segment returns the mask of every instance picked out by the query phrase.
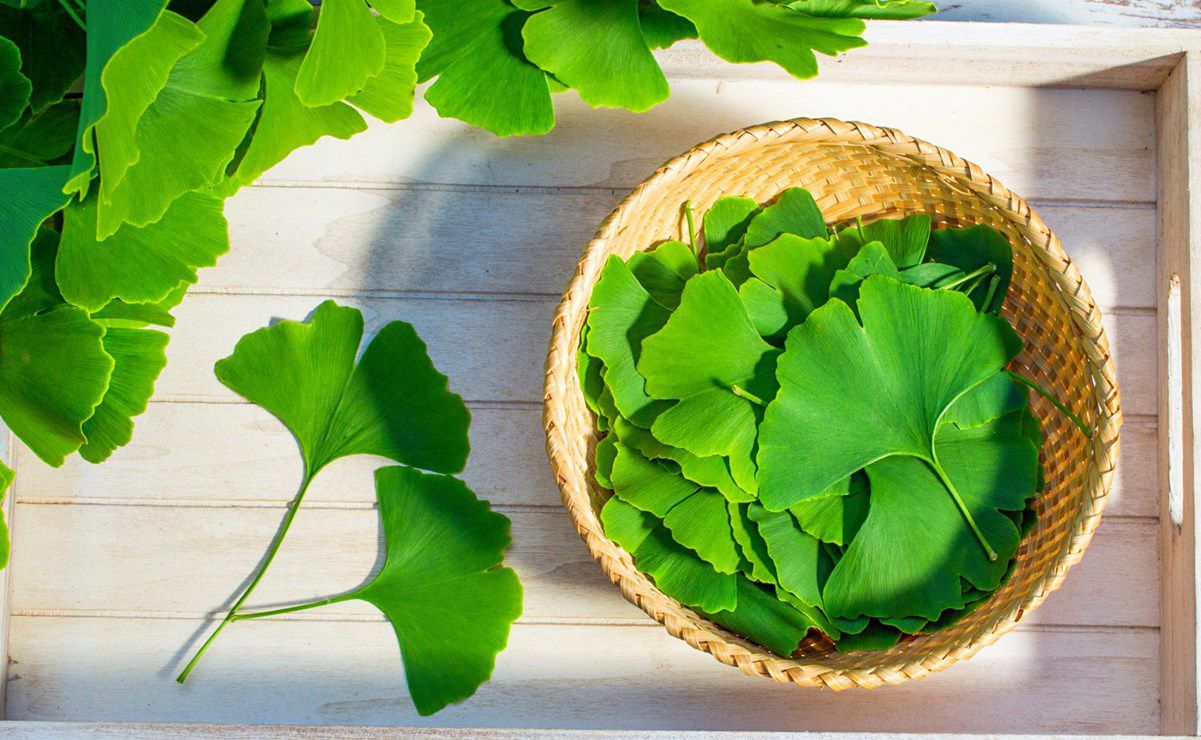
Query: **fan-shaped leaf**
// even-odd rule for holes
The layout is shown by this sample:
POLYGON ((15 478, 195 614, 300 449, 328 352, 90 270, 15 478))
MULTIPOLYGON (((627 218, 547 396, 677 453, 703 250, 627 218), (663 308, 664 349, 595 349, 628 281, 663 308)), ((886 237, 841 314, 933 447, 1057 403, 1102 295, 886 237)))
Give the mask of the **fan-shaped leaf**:
POLYGON ((65 205, 69 197, 62 192, 71 168, 65 166, 0 169, 0 309, 22 289, 30 275, 30 247, 40 224, 65 205))
POLYGON ((325 0, 321 6, 315 34, 298 72, 295 83, 296 97, 307 107, 319 107, 334 104, 362 90, 369 79, 381 73, 384 69, 387 52, 383 33, 363 0, 325 0))
POLYGON ((36 114, 61 101, 70 87, 84 72, 86 45, 86 34, 70 17, 60 4, 52 2, 24 8, 0 7, 0 35, 12 41, 20 49, 21 73, 31 82, 30 109, 36 114))

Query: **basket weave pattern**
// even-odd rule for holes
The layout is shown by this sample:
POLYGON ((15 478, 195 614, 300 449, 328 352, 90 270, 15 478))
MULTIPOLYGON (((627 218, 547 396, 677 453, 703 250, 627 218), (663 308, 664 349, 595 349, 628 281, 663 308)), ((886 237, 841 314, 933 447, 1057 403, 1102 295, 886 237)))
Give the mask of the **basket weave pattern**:
POLYGON ((1122 415, 1115 371, 1100 315, 1088 288, 1059 240, 1025 202, 976 166, 943 149, 891 129, 829 119, 800 119, 763 125, 720 136, 668 162, 642 184, 606 219, 587 249, 555 315, 546 371, 544 420, 549 457, 566 506, 589 550, 628 600, 666 627, 670 634, 744 672, 784 682, 833 688, 874 687, 921 677, 970 657, 1018 624, 1061 584, 1069 568, 1080 559, 1099 521, 1115 468, 1122 415), (687 239, 681 204, 688 200, 701 215, 720 197, 741 194, 765 203, 794 185, 812 192, 828 221, 839 224, 927 212, 937 228, 986 224, 1006 235, 1014 249, 1014 278, 1003 312, 1027 344, 1013 367, 1042 384, 1096 431, 1089 440, 1045 400, 1032 393, 1033 410, 1042 423, 1045 441, 1041 454, 1048 485, 1035 503, 1039 523, 1022 544, 1013 579, 961 624, 934 634, 909 638, 888 652, 837 653, 825 637, 810 637, 790 659, 780 657, 717 626, 659 591, 650 579, 637 570, 628 554, 605 536, 598 513, 608 494, 591 475, 596 423, 583 400, 576 372, 576 356, 592 290, 610 254, 624 257, 667 239, 687 239))

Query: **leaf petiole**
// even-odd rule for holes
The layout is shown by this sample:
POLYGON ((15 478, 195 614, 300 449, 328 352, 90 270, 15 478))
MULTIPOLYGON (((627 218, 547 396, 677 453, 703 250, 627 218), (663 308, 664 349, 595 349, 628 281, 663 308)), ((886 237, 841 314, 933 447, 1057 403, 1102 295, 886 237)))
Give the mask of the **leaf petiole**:
POLYGON ((986 311, 991 305, 997 289, 999 285, 999 276, 994 273, 989 282, 989 287, 982 305, 986 311))
POLYGON ((736 384, 730 387, 731 392, 755 405, 762 407, 766 407, 767 403, 756 395, 736 384))
POLYGON ((1011 370, 1005 370, 1006 375, 1015 381, 1037 392, 1049 401, 1075 425, 1087 438, 1091 439, 1093 435, 1089 427, 1075 414, 1071 410, 1035 381, 1011 370))
POLYGON ((939 286, 939 289, 946 290, 954 289, 967 282, 996 272, 996 266, 992 263, 987 263, 979 268, 943 285, 939 286))
POLYGON ((998 557, 997 553, 991 546, 975 521, 970 511, 960 496, 957 490, 947 474, 938 462, 935 454, 935 458, 928 461, 945 487, 946 487, 969 527, 983 548, 990 561, 996 561, 998 557))
POLYGON ((306 472, 299 490, 291 503, 288 511, 274 539, 268 549, 262 564, 253 578, 229 610, 213 632, 199 648, 175 680, 179 683, 183 684, 209 647, 223 631, 226 627, 238 618, 238 610, 249 597, 265 574, 279 549, 293 521, 306 492, 317 470, 311 474, 306 472))
POLYGON ((687 225, 689 241, 689 245, 694 255, 699 259, 699 254, 696 239, 696 234, 693 209, 691 201, 686 201, 683 205, 687 225))
MULTIPOLYGON (((70 0, 58 0, 60 5, 71 18, 82 30, 86 31, 87 27, 85 23, 77 12, 75 7, 72 7, 70 0)), ((84 6, 77 6, 82 11, 84 6)))
POLYGON ((229 622, 235 622, 247 619, 251 619, 281 615, 339 603, 351 599, 350 593, 340 596, 328 598, 287 607, 257 612, 235 614, 230 617, 229 622))

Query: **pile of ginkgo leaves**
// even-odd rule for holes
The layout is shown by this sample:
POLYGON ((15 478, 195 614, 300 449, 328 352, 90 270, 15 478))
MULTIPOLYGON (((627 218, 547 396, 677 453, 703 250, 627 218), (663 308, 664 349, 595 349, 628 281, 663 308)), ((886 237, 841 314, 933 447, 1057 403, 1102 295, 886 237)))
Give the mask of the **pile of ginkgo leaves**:
POLYGON ((669 241, 625 261, 611 256, 594 289, 579 358, 580 381, 603 436, 595 451, 595 479, 614 493, 601 511, 605 531, 665 593, 780 655, 791 655, 813 629, 826 634, 840 651, 889 649, 905 635, 932 633, 962 620, 1008 580, 1021 539, 1035 521, 1030 502, 1043 485, 1040 426, 1029 407, 1027 389, 1041 387, 1006 368, 1024 345, 1001 311, 1013 272, 1012 251, 1004 236, 986 226, 932 231, 928 215, 830 229, 809 192, 792 188, 764 208, 749 198, 724 197, 704 215, 704 257, 695 244, 669 241))

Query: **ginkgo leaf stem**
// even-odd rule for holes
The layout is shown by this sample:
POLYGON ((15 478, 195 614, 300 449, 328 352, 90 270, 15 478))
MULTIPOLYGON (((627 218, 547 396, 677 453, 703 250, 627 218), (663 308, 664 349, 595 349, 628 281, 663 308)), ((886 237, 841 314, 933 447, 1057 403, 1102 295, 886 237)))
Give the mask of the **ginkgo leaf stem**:
POLYGON ((968 526, 980 543, 990 561, 996 561, 998 556, 978 526, 969 510, 948 475, 937 460, 936 456, 928 461, 940 480, 950 493, 952 499, 960 511, 968 526))
POLYGON ((694 255, 699 257, 699 253, 697 247, 693 208, 691 201, 685 201, 683 208, 686 220, 689 240, 689 245, 694 255))
POLYGON ((973 271, 938 287, 943 290, 949 290, 954 289, 970 280, 990 274, 996 271, 996 266, 992 263, 988 263, 973 271))
POLYGON ((85 31, 87 30, 86 25, 69 0, 57 0, 64 10, 79 27, 85 31))
POLYGON ((994 274, 991 278, 989 283, 989 287, 982 305, 986 312, 991 305, 999 285, 999 275, 994 274))
POLYGON ((240 595, 213 632, 200 647, 175 680, 181 684, 185 681, 210 646, 229 624, 238 618, 238 610, 250 596, 267 571, 287 534, 307 490, 317 471, 306 473, 299 490, 294 498, 274 539, 268 549, 264 559, 256 574, 240 595))
POLYGON ((1049 401, 1089 438, 1092 439, 1092 430, 1075 414, 1071 410, 1035 381, 1011 370, 1005 370, 1006 375, 1015 381, 1037 392, 1049 401))
POLYGON ((749 401, 754 404, 761 407, 765 407, 768 405, 765 401, 754 394, 736 384, 731 386, 730 390, 737 396, 749 401))
POLYGON ((251 619, 281 615, 329 605, 345 601, 352 597, 349 594, 326 598, 311 602, 258 612, 232 614, 229 621, 235 622, 247 619, 251 619))

